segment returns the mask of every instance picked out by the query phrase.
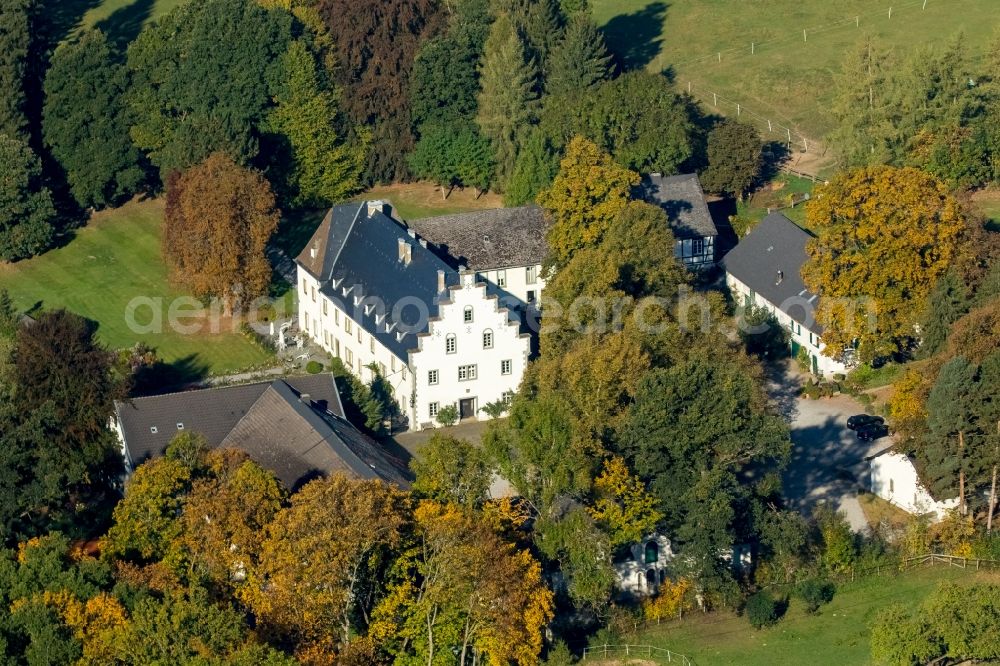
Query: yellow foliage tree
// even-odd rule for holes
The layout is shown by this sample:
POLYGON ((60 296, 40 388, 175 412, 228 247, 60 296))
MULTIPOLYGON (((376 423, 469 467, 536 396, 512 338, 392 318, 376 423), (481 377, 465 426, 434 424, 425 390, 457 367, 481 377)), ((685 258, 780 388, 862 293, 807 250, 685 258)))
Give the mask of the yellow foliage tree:
POLYGON ((915 325, 935 281, 969 249, 963 246, 971 231, 958 203, 942 182, 917 169, 879 166, 845 172, 820 189, 806 207, 807 222, 819 237, 807 245, 808 260, 801 272, 808 287, 823 296, 817 318, 825 330, 826 353, 834 356, 857 340, 860 357, 866 360, 902 349, 916 336, 915 325))
POLYGON ((659 623, 663 620, 680 617, 683 613, 693 607, 692 596, 693 587, 690 581, 684 578, 673 581, 666 578, 661 584, 656 596, 645 600, 643 604, 643 614, 647 621, 659 623))
POLYGON ((336 474, 331 477, 310 482, 291 498, 291 505, 277 513, 265 530, 257 564, 249 569, 246 583, 237 590, 237 596, 252 609, 265 632, 291 642, 298 650, 308 650, 310 646, 326 646, 334 643, 347 644, 356 633, 355 616, 368 617, 373 594, 361 594, 361 589, 379 588, 378 575, 390 550, 401 543, 411 515, 408 494, 378 480, 355 480, 336 474))
POLYGON ((630 199, 631 189, 640 182, 638 174, 619 165, 591 141, 578 136, 569 142, 552 186, 538 195, 537 201, 547 211, 552 223, 548 233, 548 241, 552 259, 557 268, 565 265, 576 250, 599 242, 615 216, 622 211, 630 199))
POLYGON ((631 473, 623 459, 616 456, 604 461, 602 473, 594 480, 594 490, 596 499, 588 511, 595 521, 602 525, 609 534, 613 546, 637 542, 652 531, 664 515, 657 509, 658 500, 646 490, 645 484, 631 473))

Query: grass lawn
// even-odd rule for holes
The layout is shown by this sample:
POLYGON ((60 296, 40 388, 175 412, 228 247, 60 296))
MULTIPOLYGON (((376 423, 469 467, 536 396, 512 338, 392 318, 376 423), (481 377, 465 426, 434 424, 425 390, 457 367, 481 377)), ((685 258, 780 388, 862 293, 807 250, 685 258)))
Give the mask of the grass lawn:
MULTIPOLYGON (((631 67, 646 67, 656 71, 671 70, 679 87, 686 89, 690 80, 694 95, 710 107, 713 91, 733 103, 719 103, 718 111, 727 115, 736 113, 735 102, 755 114, 800 131, 812 140, 822 140, 834 123, 828 111, 833 89, 833 74, 839 71, 845 54, 868 32, 903 56, 926 44, 941 44, 962 29, 971 52, 985 52, 997 26, 997 0, 928 0, 924 11, 920 2, 889 0, 772 0, 751 3, 745 0, 591 0, 595 21, 603 27, 609 46, 631 67), (803 28, 808 30, 808 41, 803 41, 803 28), (860 15, 860 29, 855 24, 855 17, 860 15)), ((767 124, 756 121, 766 134, 767 124)))
POLYGON ((484 193, 477 197, 472 188, 464 189, 455 188, 447 197, 443 199, 440 188, 428 182, 415 182, 373 187, 356 199, 382 199, 392 204, 397 215, 404 220, 421 218, 486 209, 503 207, 502 197, 492 193, 484 193))
POLYGON ((875 528, 882 524, 894 529, 904 529, 909 523, 912 517, 906 512, 883 499, 871 493, 860 493, 857 498, 869 525, 875 528))
MULTIPOLYGON (((167 284, 166 269, 160 255, 160 233, 162 217, 162 200, 129 203, 119 209, 99 213, 64 246, 27 261, 11 264, 0 264, 0 288, 8 289, 20 309, 63 307, 99 323, 98 337, 111 348, 129 347, 139 340, 155 347, 162 361, 186 366, 188 375, 204 371, 216 373, 240 369, 266 362, 270 356, 233 331, 230 323, 221 324, 217 332, 182 334, 167 327, 167 310, 172 300, 185 294, 167 284), (136 297, 162 299, 163 333, 134 333, 126 321, 126 307, 136 297)), ((151 321, 149 307, 137 311, 135 320, 142 325, 151 321)))
POLYGON ((768 207, 773 211, 780 208, 780 212, 801 226, 805 227, 805 208, 804 203, 798 203, 793 207, 787 207, 792 201, 801 202, 804 195, 812 192, 815 185, 811 180, 780 172, 772 181, 764 185, 747 199, 737 205, 737 215, 757 223, 768 214, 768 207))
POLYGON ((681 622, 652 627, 622 641, 632 644, 658 646, 686 655, 696 664, 755 666, 803 665, 820 666, 862 665, 869 663, 869 626, 875 615, 882 609, 894 603, 903 603, 912 608, 942 581, 952 581, 962 584, 984 581, 998 582, 998 575, 953 569, 940 568, 914 571, 893 578, 875 577, 839 586, 834 599, 814 616, 806 615, 794 597, 786 614, 775 626, 759 631, 752 629, 746 619, 727 611, 704 615, 693 613, 681 622))

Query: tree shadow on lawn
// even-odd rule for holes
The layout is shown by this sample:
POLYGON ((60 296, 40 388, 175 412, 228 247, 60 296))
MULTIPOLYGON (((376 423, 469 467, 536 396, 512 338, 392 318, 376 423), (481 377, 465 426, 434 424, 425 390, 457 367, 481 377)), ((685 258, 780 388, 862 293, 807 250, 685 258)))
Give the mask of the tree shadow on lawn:
POLYGON ((658 0, 647 5, 634 13, 615 16, 601 29, 617 64, 623 70, 645 68, 659 54, 662 42, 662 32, 668 4, 658 0))
POLYGON ((208 376, 209 366, 196 354, 191 354, 169 363, 158 360, 150 366, 143 367, 136 372, 131 393, 135 397, 154 395, 176 390, 199 384, 208 376))
POLYGON ((40 26, 39 35, 40 40, 52 49, 76 30, 80 25, 83 18, 89 10, 100 6, 103 0, 43 0, 40 4, 38 13, 40 26))
POLYGON ((137 0, 117 10, 108 17, 98 22, 95 26, 107 36, 108 40, 120 50, 124 50, 138 35, 151 16, 155 0, 137 0))

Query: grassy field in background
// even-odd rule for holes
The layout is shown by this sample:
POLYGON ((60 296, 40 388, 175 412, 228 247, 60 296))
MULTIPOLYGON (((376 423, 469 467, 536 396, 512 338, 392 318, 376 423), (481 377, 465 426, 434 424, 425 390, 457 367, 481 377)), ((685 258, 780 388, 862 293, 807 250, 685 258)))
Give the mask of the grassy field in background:
MULTIPOLYGON (((166 268, 160 254, 162 200, 129 203, 118 209, 99 213, 65 245, 32 259, 14 264, 0 264, 0 287, 9 290, 19 310, 64 308, 98 322, 98 337, 111 348, 130 347, 139 340, 155 348, 161 360, 186 366, 186 374, 232 371, 264 362, 270 357, 237 332, 233 333, 231 323, 221 325, 218 332, 183 334, 166 327, 167 311, 171 300, 186 294, 168 284, 166 268), (163 300, 163 333, 136 334, 131 330, 126 320, 126 306, 136 296, 163 300)), ((150 321, 149 308, 143 308, 134 317, 140 324, 150 321)))
POLYGON ((912 608, 942 581, 970 584, 977 581, 999 581, 998 575, 944 568, 914 571, 893 578, 877 577, 840 585, 832 602, 822 607, 818 615, 810 616, 804 613, 799 602, 793 598, 786 614, 775 626, 759 631, 752 629, 746 619, 727 611, 707 614, 692 613, 681 622, 654 626, 622 641, 636 645, 653 645, 686 655, 696 664, 755 666, 798 666, 805 664, 819 666, 864 665, 870 661, 870 624, 879 611, 894 603, 902 603, 912 608))
MULTIPOLYGON (((827 110, 832 96, 833 74, 839 71, 845 55, 868 32, 903 57, 922 44, 942 44, 962 30, 973 53, 984 53, 997 28, 997 0, 927 0, 927 10, 921 10, 922 0, 770 0, 761 3, 742 0, 592 0, 594 20, 603 28, 608 44, 629 67, 645 67, 658 71, 671 68, 678 86, 685 89, 691 80, 693 91, 703 103, 712 104, 711 90, 766 118, 799 129, 808 138, 821 141, 834 124, 827 110), (803 29, 808 29, 808 41, 803 42, 803 29), (855 24, 855 17, 860 15, 860 29, 855 24), (755 54, 750 53, 753 41, 755 54)), ((720 104, 719 112, 735 116, 736 108, 720 104)))

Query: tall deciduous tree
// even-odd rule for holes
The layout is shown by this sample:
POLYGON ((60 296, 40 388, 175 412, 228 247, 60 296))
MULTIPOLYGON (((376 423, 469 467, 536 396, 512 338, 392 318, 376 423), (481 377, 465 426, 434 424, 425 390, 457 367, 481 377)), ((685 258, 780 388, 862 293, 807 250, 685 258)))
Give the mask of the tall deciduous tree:
POLYGON ((344 106, 354 123, 371 126, 372 145, 364 174, 367 181, 393 181, 407 174, 405 156, 413 145, 409 104, 410 83, 409 79, 414 60, 423 42, 442 28, 444 20, 439 3, 434 0, 318 0, 316 6, 332 37, 338 60, 337 79, 344 91, 344 106))
POLYGON ((133 146, 129 133, 129 122, 124 99, 128 86, 128 73, 124 66, 116 60, 102 32, 90 31, 81 36, 78 41, 61 45, 54 54, 44 83, 45 95, 43 129, 45 142, 64 170, 75 199, 82 206, 102 207, 115 204, 135 193, 146 176, 140 164, 141 153, 133 146))
POLYGON ((727 194, 735 197, 742 201, 744 195, 757 179, 763 166, 762 155, 763 144, 757 131, 752 125, 724 119, 709 132, 707 146, 708 168, 702 176, 702 183, 707 191, 727 194))
POLYGON ((259 146, 259 126, 272 102, 268 84, 281 70, 281 59, 291 41, 292 17, 285 10, 267 10, 254 0, 208 0, 182 4, 141 33, 128 49, 128 65, 133 74, 129 100, 134 116, 132 138, 158 168, 164 181, 172 171, 192 166, 216 151, 225 150, 242 165, 257 157, 259 146))
POLYGON ((548 60, 545 79, 546 92, 550 95, 582 94, 586 90, 609 78, 612 70, 611 57, 607 51, 603 37, 589 17, 582 13, 573 17, 568 23, 561 40, 554 48, 548 60))
POLYGON ((481 89, 478 98, 478 109, 477 122, 484 136, 488 138, 493 146, 497 162, 497 179, 502 190, 506 187, 514 168, 525 128, 534 121, 537 95, 535 88, 537 72, 533 61, 526 59, 524 45, 511 18, 506 14, 501 14, 493 23, 486 43, 480 75, 481 89))
POLYGON ((215 153, 200 164, 168 181, 166 216, 163 238, 163 252, 173 279, 185 285, 196 295, 221 297, 229 311, 236 304, 244 304, 266 293, 272 270, 265 254, 266 243, 278 225, 279 214, 275 207, 275 198, 266 179, 258 172, 240 167, 225 153, 215 153))
POLYGON ((551 187, 538 195, 538 202, 547 211, 552 223, 547 235, 552 262, 558 267, 565 265, 577 249, 599 242, 613 219, 627 205, 632 188, 639 183, 639 175, 618 165, 592 142, 577 136, 568 145, 558 173, 551 187))
POLYGON ((404 623, 399 631, 409 639, 409 653, 428 664, 478 662, 498 666, 512 663, 521 666, 537 663, 543 642, 542 629, 553 617, 553 595, 543 582, 540 565, 528 551, 518 550, 492 532, 485 523, 453 506, 424 502, 415 511, 418 544, 414 564, 419 582, 404 605, 404 623))
POLYGON ((808 260, 801 272, 807 285, 824 298, 816 318, 824 327, 825 353, 836 355, 857 339, 860 357, 865 360, 907 349, 914 338, 923 302, 939 277, 963 254, 973 250, 964 246, 971 230, 957 202, 942 183, 931 176, 912 168, 896 168, 883 166, 845 172, 820 189, 807 206, 807 219, 819 237, 807 245, 808 260))
POLYGON ((50 190, 43 185, 40 161, 27 144, 21 140, 0 133, 0 260, 13 261, 30 257, 43 251, 51 242, 56 214, 50 190))
POLYGON ((466 440, 435 433, 421 450, 420 455, 410 463, 415 476, 413 490, 420 495, 444 503, 452 502, 470 508, 480 507, 487 500, 492 474, 482 450, 475 447, 466 440))
POLYGON ((13 138, 27 138, 28 130, 26 80, 31 39, 31 14, 35 0, 1 0, 0 5, 0 134, 5 134, 13 138))
POLYGON ((260 550, 259 564, 249 570, 247 584, 239 594, 255 613, 262 628, 270 634, 290 641, 301 648, 311 645, 348 644, 355 631, 363 627, 376 602, 390 551, 400 545, 411 518, 407 495, 395 488, 376 480, 357 481, 336 474, 329 478, 310 482, 291 498, 291 505, 279 512, 267 528, 260 550))
POLYGON ((268 117, 268 126, 287 140, 291 154, 291 165, 281 164, 277 166, 278 173, 283 175, 292 202, 297 205, 326 205, 343 200, 358 189, 367 146, 367 134, 356 135, 353 143, 348 142, 345 121, 338 108, 339 91, 329 89, 321 77, 321 71, 304 40, 300 39, 293 42, 282 58, 282 74, 275 100, 277 104, 268 117))

